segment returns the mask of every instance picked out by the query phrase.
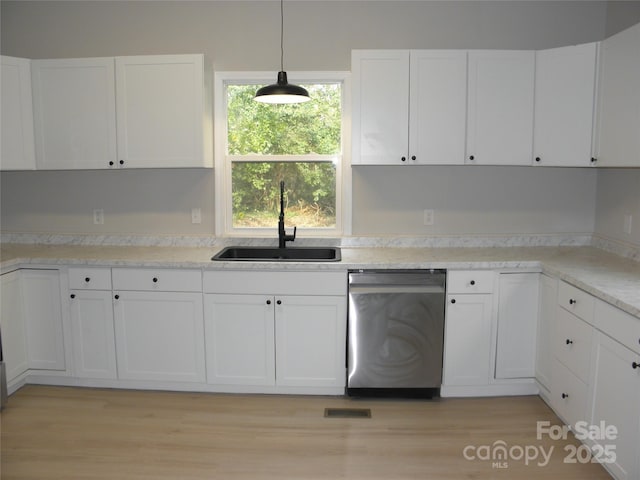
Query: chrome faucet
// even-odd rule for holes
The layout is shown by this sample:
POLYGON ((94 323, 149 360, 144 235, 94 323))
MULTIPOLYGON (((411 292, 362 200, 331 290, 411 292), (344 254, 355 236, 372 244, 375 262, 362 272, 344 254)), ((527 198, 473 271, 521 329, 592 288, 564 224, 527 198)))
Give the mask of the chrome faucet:
POLYGON ((295 241, 297 227, 294 226, 293 235, 286 234, 284 222, 284 181, 280 181, 280 212, 279 217, 278 228, 279 248, 286 248, 286 241, 295 241))

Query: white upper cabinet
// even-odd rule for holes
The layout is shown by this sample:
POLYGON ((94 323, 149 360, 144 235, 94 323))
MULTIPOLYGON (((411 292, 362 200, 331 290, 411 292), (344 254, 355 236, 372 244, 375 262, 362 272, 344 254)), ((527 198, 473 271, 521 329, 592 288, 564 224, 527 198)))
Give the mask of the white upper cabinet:
POLYGON ((37 168, 42 169, 74 169, 204 167, 212 167, 212 124, 210 90, 205 71, 203 55, 161 55, 147 56, 42 60, 34 60, 32 69, 35 123, 37 168))
POLYGON ((592 143, 598 43, 591 43, 582 45, 536 51, 535 100, 534 146, 534 165, 553 166, 587 166, 595 164, 592 153, 592 143))
POLYGON ((78 59, 36 60, 32 61, 32 72, 37 169, 85 169, 108 168, 109 162, 116 162, 116 131, 114 69, 113 58, 84 58, 78 59))
POLYGON ((409 163, 430 164, 463 164, 465 151, 465 127, 467 103, 466 99, 467 77, 467 52, 463 51, 420 50, 411 52, 410 78, 409 163))
POLYGON ((530 165, 532 158, 532 144, 534 93, 534 75, 535 55, 533 51, 523 51, 479 50, 469 52, 468 105, 466 163, 471 164, 496 165, 530 165))
POLYGON ((386 50, 362 51, 354 50, 352 54, 353 98, 353 120, 352 124, 353 154, 352 163, 374 165, 395 164, 406 163, 408 154, 409 90, 409 67, 410 55, 408 50, 386 50))
POLYGON ((352 67, 354 80, 353 103, 353 164, 381 165, 412 164, 462 164, 464 160, 464 145, 466 106, 466 51, 412 50, 382 50, 378 51, 352 51, 352 67))
POLYGON ((602 41, 599 92, 598 125, 598 146, 597 150, 598 166, 612 167, 619 166, 640 166, 640 27, 640 23, 602 41))
POLYGON ((1 134, 0 170, 30 170, 35 169, 35 152, 33 126, 31 72, 30 60, 26 59, 5 56, 1 56, 0 80, 1 134))
POLYGON ((206 93, 203 55, 162 55, 158 56, 132 56, 116 58, 118 163, 126 167, 212 167, 211 140, 212 126, 209 100, 206 93))

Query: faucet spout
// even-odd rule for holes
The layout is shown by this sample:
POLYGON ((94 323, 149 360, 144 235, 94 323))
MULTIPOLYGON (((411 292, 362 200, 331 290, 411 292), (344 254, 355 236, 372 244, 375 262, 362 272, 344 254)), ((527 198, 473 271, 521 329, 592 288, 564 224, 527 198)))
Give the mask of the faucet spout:
POLYGON ((278 225, 278 230, 279 248, 286 248, 286 241, 295 241, 297 227, 294 227, 293 234, 291 235, 287 234, 286 232, 284 220, 285 216, 284 211, 284 181, 280 181, 280 209, 278 225))

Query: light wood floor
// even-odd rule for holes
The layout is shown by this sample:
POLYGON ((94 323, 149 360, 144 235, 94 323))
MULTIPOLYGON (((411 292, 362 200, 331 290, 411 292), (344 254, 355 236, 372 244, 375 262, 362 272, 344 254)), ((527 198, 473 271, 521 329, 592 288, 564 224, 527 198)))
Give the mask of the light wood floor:
POLYGON ((2 480, 25 479, 190 479, 312 480, 321 479, 411 480, 440 479, 606 479, 610 477, 599 464, 564 464, 566 444, 579 445, 573 438, 566 442, 536 438, 536 421, 560 422, 539 397, 522 397, 475 399, 442 399, 433 401, 359 400, 332 397, 252 396, 110 390, 35 386, 26 386, 9 398, 9 406, 1 413, 1 476, 2 480), (509 447, 518 446, 555 447, 548 466, 526 465, 524 460, 508 460, 508 469, 492 468, 491 460, 465 460, 463 451, 466 446, 492 445, 501 439, 509 447), (325 407, 371 408, 371 419, 323 418, 325 407))

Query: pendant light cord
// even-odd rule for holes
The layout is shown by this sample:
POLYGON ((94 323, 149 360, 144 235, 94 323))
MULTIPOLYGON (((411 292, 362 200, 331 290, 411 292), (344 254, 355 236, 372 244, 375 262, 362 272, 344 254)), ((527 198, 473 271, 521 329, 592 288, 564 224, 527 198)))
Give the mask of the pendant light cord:
POLYGON ((281 51, 281 67, 280 71, 284 71, 283 63, 284 55, 284 46, 283 48, 284 40, 284 22, 283 1, 285 0, 280 0, 281 20, 281 33, 280 37, 281 51))

